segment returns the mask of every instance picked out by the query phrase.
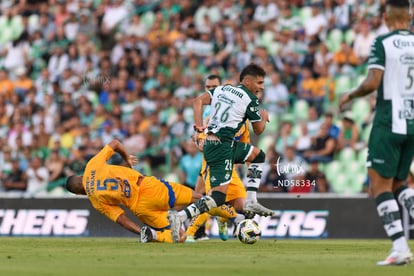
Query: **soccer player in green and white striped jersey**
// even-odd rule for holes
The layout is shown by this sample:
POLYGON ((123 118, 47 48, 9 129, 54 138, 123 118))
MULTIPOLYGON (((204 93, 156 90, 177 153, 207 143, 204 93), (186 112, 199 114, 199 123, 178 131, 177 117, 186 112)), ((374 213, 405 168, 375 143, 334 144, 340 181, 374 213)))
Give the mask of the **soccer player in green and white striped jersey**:
POLYGON ((390 32, 377 37, 372 46, 368 62, 368 75, 360 85, 340 99, 340 108, 353 99, 370 93, 377 90, 377 96, 376 111, 372 129, 369 139, 367 164, 370 181, 370 191, 375 199, 378 213, 382 220, 387 235, 394 243, 390 254, 384 261, 379 261, 376 265, 399 265, 411 262, 413 258, 404 235, 399 208, 397 201, 409 211, 410 215, 414 218, 414 190, 407 187, 405 183, 414 154, 414 34, 408 30, 411 19, 412 7, 408 0, 388 0, 386 5, 385 20, 390 32))
POLYGON ((242 211, 248 215, 258 214, 264 216, 272 216, 274 212, 258 203, 256 195, 262 174, 262 169, 266 154, 260 149, 251 145, 234 140, 235 135, 247 119, 251 122, 254 133, 259 135, 263 132, 268 121, 268 115, 267 111, 259 109, 259 102, 258 95, 263 92, 265 72, 263 68, 255 64, 250 64, 244 68, 240 74, 240 84, 236 86, 228 85, 220 86, 201 95, 193 103, 195 123, 194 128, 197 132, 206 132, 207 136, 204 145, 204 157, 210 169, 210 175, 211 195, 206 196, 192 204, 180 212, 175 217, 170 216, 179 223, 203 213, 207 212, 211 209, 224 204, 229 183, 230 183, 234 164, 249 162, 247 181, 246 186, 247 192, 246 203, 242 211), (203 105, 211 105, 211 113, 207 128, 203 127, 202 116, 203 105))

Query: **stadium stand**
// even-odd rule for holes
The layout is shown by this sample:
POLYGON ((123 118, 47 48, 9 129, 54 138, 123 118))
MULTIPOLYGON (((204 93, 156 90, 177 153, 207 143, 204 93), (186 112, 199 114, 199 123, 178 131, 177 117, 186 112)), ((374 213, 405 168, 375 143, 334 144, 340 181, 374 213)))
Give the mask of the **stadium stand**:
MULTIPOLYGON (((22 169, 27 168, 34 157, 41 157, 43 168, 54 151, 66 162, 61 175, 44 188, 45 193, 66 194, 61 188, 65 176, 81 172, 87 160, 109 140, 115 138, 122 140, 129 151, 140 158, 138 169, 144 172, 176 179, 178 161, 184 153, 183 143, 192 133, 191 100, 203 91, 202 82, 208 74, 219 74, 225 82, 237 83, 239 69, 252 61, 264 66, 268 73, 279 72, 282 83, 289 89, 289 103, 283 114, 272 113, 264 137, 251 137, 264 149, 276 145, 282 123, 289 120, 294 126, 294 136, 300 136, 299 123, 308 121, 308 108, 314 104, 319 90, 309 81, 309 100, 298 97, 298 88, 302 81, 302 68, 309 68, 315 84, 321 72, 317 65, 322 63, 334 85, 334 94, 324 93, 318 121, 322 122, 325 112, 332 112, 339 127, 341 122, 337 107, 339 97, 360 82, 367 71, 363 63, 334 57, 342 48, 343 41, 350 51, 362 23, 370 25, 370 31, 376 35, 384 32, 385 26, 379 19, 381 9, 366 16, 361 10, 369 9, 363 0, 346 0, 345 5, 351 6, 349 18, 350 25, 340 25, 335 13, 336 1, 253 1, 200 0, 196 1, 40 0, 27 5, 17 1, 2 1, 0 11, 0 182, 9 176, 12 161, 18 159, 22 169), (317 33, 309 35, 306 23, 310 20, 321 23, 317 33), (258 20, 255 14, 259 5, 262 12, 272 14, 265 20, 258 20), (30 78, 23 82, 17 78, 23 71, 30 78), (328 46, 328 53, 318 53, 323 44, 328 46), (320 9, 315 15, 315 6, 320 9)), ((346 148, 335 153, 334 161, 320 166, 326 175, 330 185, 330 193, 362 193, 362 183, 366 178, 365 162, 366 148, 358 149, 346 148)), ((360 143, 366 145, 374 109, 370 98, 357 100, 349 109, 360 130, 360 143)), ((373 5, 383 6, 384 1, 376 0, 373 5)), ((0 185, 0 190, 5 193, 11 192, 0 185)), ((266 77, 266 88, 271 83, 266 77)), ((111 162, 120 162, 116 157, 111 162)))

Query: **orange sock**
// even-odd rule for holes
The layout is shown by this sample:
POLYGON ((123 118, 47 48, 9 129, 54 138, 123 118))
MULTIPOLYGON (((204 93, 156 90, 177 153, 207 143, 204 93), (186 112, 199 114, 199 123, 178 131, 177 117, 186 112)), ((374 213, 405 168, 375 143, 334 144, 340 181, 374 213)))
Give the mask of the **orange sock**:
POLYGON ((194 217, 191 221, 189 226, 188 227, 186 232, 187 236, 194 236, 197 230, 206 222, 209 217, 209 214, 207 213, 203 213, 198 216, 194 217))
POLYGON ((210 209, 210 210, 208 213, 213 216, 217 216, 225 218, 235 218, 237 215, 237 213, 234 207, 224 204, 220 206, 215 208, 210 209))
POLYGON ((167 229, 169 230, 157 231, 156 232, 156 238, 155 240, 159 242, 168 243, 173 243, 171 230, 167 229))

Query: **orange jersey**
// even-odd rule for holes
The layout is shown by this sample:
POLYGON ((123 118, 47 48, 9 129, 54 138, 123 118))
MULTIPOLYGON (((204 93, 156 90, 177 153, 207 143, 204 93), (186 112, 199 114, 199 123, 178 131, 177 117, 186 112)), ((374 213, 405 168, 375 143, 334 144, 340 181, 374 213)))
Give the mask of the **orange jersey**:
POLYGON ((114 154, 114 150, 110 146, 106 145, 99 153, 90 160, 86 166, 83 178, 83 185, 88 196, 94 208, 115 222, 124 211, 120 206, 126 207, 144 223, 156 230, 169 229, 169 222, 167 218, 167 211, 177 205, 187 205, 191 203, 192 199, 192 190, 186 186, 153 177, 144 176, 136 170, 122 166, 110 165, 105 162, 114 154), (138 186, 137 183, 139 176, 144 177, 138 186))
POLYGON ((140 173, 130 168, 121 166, 116 166, 107 164, 107 160, 114 154, 114 150, 110 146, 106 145, 102 150, 89 161, 85 169, 83 177, 83 183, 86 193, 94 207, 113 221, 116 221, 119 216, 125 212, 119 205, 124 206, 131 210, 135 209, 138 200, 139 190, 136 184, 140 173))

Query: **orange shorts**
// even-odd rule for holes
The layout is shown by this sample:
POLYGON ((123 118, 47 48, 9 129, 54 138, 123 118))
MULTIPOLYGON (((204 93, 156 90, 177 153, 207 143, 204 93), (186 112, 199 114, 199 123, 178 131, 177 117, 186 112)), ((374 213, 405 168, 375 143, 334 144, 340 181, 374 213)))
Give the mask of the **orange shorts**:
POLYGON ((140 221, 156 230, 168 229, 170 225, 167 217, 168 211, 177 205, 190 205, 192 198, 192 190, 186 186, 173 182, 158 179, 155 177, 145 177, 140 184, 138 201, 134 213, 140 220, 140 221))

